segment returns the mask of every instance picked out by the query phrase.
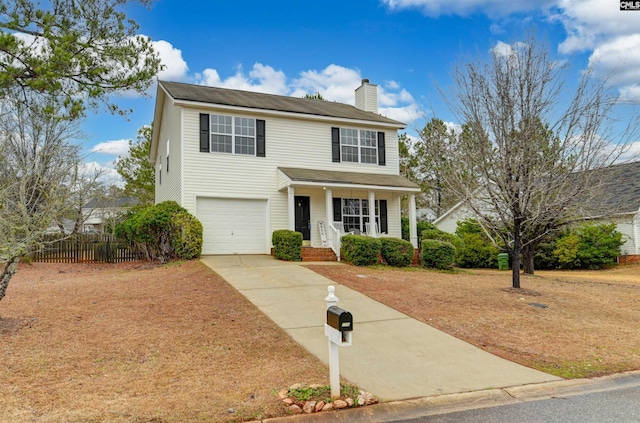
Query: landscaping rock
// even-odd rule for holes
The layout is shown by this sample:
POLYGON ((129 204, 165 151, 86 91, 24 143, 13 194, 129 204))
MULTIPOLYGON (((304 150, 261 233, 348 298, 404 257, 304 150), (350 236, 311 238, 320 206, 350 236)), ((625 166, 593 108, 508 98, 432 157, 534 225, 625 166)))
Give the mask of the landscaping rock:
POLYGON ((315 406, 315 412, 317 412, 322 411, 326 403, 325 402, 325 401, 320 400, 322 401, 318 401, 315 406))
POLYGON ((329 411, 334 409, 335 407, 333 403, 327 403, 323 406, 322 411, 329 411))
POLYGON ((282 401, 287 405, 292 405, 294 404, 294 400, 291 398, 284 398, 282 401))
POLYGON ((304 413, 309 414, 313 413, 315 411, 316 401, 308 401, 304 403, 303 409, 304 413))
POLYGON ((353 407, 354 405, 354 400, 351 398, 346 398, 345 400, 347 403, 349 407, 353 407))
POLYGON ((337 400, 333 402, 335 409, 340 409, 347 408, 348 406, 347 402, 343 400, 337 400))
POLYGON ((287 398, 288 391, 287 389, 283 389, 279 391, 277 395, 279 397, 277 398, 283 399, 287 398))
POLYGON ((289 406, 289 411, 294 414, 300 414, 302 413, 302 409, 297 405, 294 404, 294 405, 289 406))

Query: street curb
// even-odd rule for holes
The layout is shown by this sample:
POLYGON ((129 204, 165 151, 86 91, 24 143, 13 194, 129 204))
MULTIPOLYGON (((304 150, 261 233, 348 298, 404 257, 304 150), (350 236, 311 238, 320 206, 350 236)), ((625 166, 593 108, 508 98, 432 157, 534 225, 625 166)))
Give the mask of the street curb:
POLYGON ((640 371, 633 371, 624 373, 589 379, 580 379, 566 380, 469 392, 442 395, 389 402, 364 407, 312 414, 305 414, 261 420, 266 423, 296 423, 311 422, 315 423, 332 422, 380 423, 419 418, 425 416, 438 415, 473 409, 485 408, 547 399, 569 397, 577 395, 600 392, 629 387, 640 386, 640 371))

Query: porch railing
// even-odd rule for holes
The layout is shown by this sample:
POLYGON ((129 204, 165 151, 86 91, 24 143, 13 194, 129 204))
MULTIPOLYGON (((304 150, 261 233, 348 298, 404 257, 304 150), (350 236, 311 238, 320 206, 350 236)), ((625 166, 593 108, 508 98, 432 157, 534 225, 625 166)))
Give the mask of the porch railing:
POLYGON ((331 234, 330 245, 331 248, 334 252, 336 256, 338 261, 342 260, 340 254, 341 248, 341 239, 342 235, 341 231, 337 228, 330 222, 329 222, 328 226, 331 234))

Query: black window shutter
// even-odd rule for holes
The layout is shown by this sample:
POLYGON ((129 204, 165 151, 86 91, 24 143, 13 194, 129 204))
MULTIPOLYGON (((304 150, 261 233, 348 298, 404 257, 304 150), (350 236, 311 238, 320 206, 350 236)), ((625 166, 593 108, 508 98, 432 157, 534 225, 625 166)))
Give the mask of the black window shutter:
POLYGON ((332 161, 335 162, 340 162, 340 129, 336 127, 332 127, 331 132, 332 130, 332 161))
POLYGON ((379 211, 380 217, 379 215, 380 231, 382 233, 388 233, 388 228, 387 205, 387 200, 379 200, 379 211))
POLYGON ((386 165, 385 142, 385 133, 383 132, 378 132, 378 157, 379 165, 384 166, 386 165))
POLYGON ((200 115, 200 152, 210 152, 210 130, 209 132, 210 124, 210 115, 202 113, 200 115))
POLYGON ((256 138, 256 156, 261 157, 265 157, 266 153, 265 120, 256 120, 257 137, 256 138))
POLYGON ((342 207, 341 198, 333 198, 333 216, 334 214, 333 221, 336 222, 342 222, 342 207))

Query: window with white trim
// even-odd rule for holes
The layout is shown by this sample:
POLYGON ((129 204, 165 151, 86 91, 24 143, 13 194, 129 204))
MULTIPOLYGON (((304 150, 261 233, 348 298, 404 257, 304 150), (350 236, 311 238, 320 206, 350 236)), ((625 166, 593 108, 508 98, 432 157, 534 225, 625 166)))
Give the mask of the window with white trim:
MULTIPOLYGON (((342 217, 344 229, 345 232, 350 232, 354 231, 362 233, 367 233, 367 224, 369 221, 369 199, 352 199, 342 198, 342 217)), ((379 222, 380 218, 379 209, 379 200, 375 200, 375 210, 376 222, 379 222)))
POLYGON ((377 131, 362 130, 347 128, 340 128, 340 144, 342 161, 348 162, 378 164, 377 149, 377 131))
POLYGON ((210 128, 211 152, 217 152, 246 155, 255 155, 256 141, 256 119, 210 114, 210 128))

